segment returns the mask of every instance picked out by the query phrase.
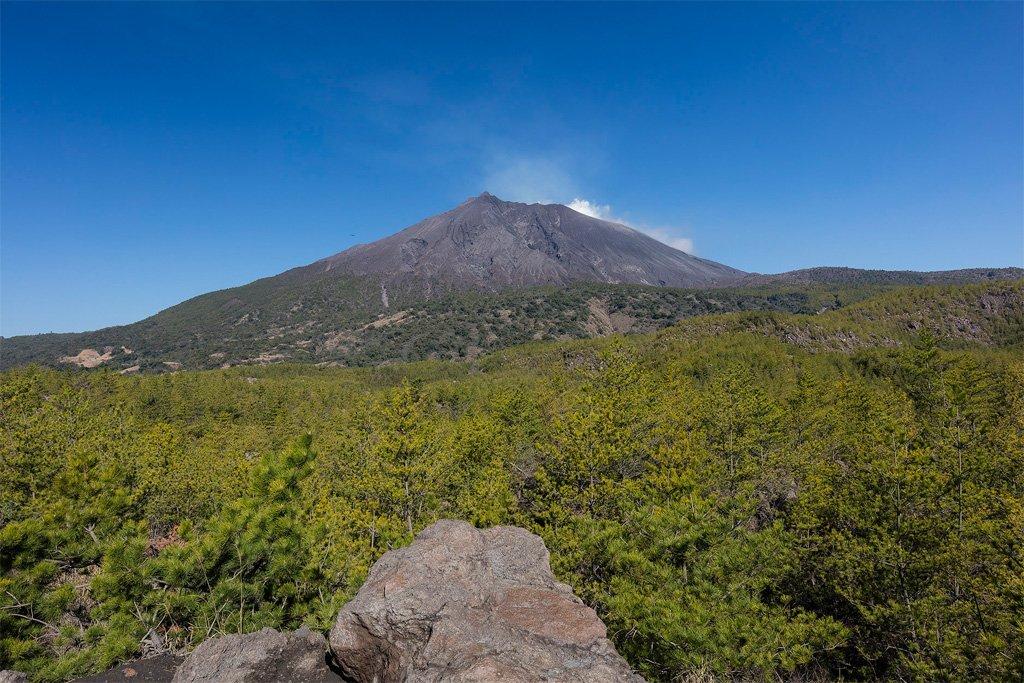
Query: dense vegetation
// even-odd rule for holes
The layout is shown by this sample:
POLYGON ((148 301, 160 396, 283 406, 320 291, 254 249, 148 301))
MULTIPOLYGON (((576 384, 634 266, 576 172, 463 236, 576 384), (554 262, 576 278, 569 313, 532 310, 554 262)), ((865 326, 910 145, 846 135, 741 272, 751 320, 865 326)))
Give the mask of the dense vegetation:
POLYGON ((37 680, 60 680, 139 655, 190 646, 211 635, 306 623, 324 629, 378 557, 439 517, 463 518, 479 525, 518 524, 541 534, 550 549, 554 571, 602 615, 621 653, 651 681, 706 676, 740 679, 1020 680, 1024 673, 1024 319, 1018 284, 895 291, 821 316, 751 313, 696 318, 651 335, 529 344, 462 363, 430 362, 369 368, 335 368, 289 365, 145 376, 23 368, 0 374, 0 666, 31 671, 37 680))
POLYGON ((391 281, 385 306, 382 282, 372 277, 347 276, 334 272, 311 274, 307 267, 238 287, 202 295, 133 324, 84 333, 48 334, 0 339, 0 370, 31 363, 68 368, 85 348, 102 357, 103 367, 132 372, 162 372, 287 361, 357 366, 435 359, 443 360, 468 358, 534 340, 559 340, 595 337, 610 333, 644 333, 659 330, 693 316, 742 311, 783 312, 809 315, 846 306, 905 283, 994 283, 1024 277, 1023 269, 978 269, 929 273, 823 268, 772 276, 750 276, 746 286, 715 289, 677 289, 623 284, 577 283, 568 287, 534 287, 493 293, 433 290, 433 297, 424 297, 421 283, 391 281))

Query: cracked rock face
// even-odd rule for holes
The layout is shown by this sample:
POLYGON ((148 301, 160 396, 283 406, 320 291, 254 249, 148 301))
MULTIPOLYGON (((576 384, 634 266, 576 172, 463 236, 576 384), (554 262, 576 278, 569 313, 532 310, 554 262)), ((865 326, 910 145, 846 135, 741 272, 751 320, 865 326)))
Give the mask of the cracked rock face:
POLYGON ((373 567, 367 580, 354 599, 342 609, 330 634, 330 647, 344 676, 362 683, 389 683, 393 681, 643 681, 615 651, 597 614, 574 595, 569 587, 556 581, 550 569, 548 553, 541 538, 517 527, 496 527, 481 531, 464 522, 440 521, 419 534, 411 546, 386 553, 373 567))
POLYGON ((219 637, 205 641, 179 666, 172 683, 258 683, 268 681, 303 683, 316 683, 340 680, 325 663, 326 643, 324 636, 303 627, 297 631, 284 633, 268 628, 255 633, 219 637))

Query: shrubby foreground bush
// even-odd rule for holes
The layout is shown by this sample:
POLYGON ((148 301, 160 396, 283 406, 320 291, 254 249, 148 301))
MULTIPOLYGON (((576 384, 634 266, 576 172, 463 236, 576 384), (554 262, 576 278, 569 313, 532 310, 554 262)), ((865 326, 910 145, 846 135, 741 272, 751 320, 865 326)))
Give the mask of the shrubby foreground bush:
POLYGON ((904 347, 820 354, 746 332, 694 338, 670 334, 621 340, 564 343, 502 352, 472 365, 424 364, 355 370, 279 367, 142 377, 22 369, 0 375, 0 666, 31 671, 37 680, 61 680, 167 647, 180 648, 217 634, 307 624, 325 629, 380 555, 439 518, 462 518, 478 525, 517 524, 543 536, 556 574, 600 613, 622 655, 652 681, 704 674, 740 679, 833 678, 915 680, 1020 680, 1024 673, 1024 362, 1012 351, 940 349, 928 336, 904 347))

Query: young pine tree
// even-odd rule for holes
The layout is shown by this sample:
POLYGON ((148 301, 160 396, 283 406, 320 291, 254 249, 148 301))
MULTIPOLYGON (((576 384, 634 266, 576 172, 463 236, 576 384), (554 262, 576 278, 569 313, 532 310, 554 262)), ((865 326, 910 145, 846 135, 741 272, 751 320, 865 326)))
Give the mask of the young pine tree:
POLYGON ((250 632, 266 626, 293 628, 308 620, 316 622, 325 616, 318 609, 326 604, 318 590, 324 581, 311 550, 316 529, 309 525, 299 486, 308 474, 314 456, 309 435, 287 450, 265 456, 252 472, 248 495, 229 504, 198 532, 184 526, 185 545, 166 549, 156 561, 154 574, 168 589, 152 596, 158 619, 183 629, 193 643, 215 634, 250 632))

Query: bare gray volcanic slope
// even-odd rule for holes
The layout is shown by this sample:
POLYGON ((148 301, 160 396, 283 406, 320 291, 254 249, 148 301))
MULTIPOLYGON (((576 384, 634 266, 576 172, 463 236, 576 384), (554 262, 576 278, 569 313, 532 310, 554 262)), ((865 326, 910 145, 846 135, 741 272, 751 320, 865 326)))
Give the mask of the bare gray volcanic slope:
POLYGON ((722 284, 742 277, 744 273, 728 266, 686 254, 622 224, 596 219, 559 204, 527 204, 504 201, 486 192, 446 212, 424 220, 380 241, 354 247, 311 265, 304 270, 327 272, 337 270, 356 275, 382 275, 398 279, 413 279, 457 289, 479 289, 489 291, 533 285, 560 285, 578 281, 642 284, 659 286, 694 287, 722 284))

